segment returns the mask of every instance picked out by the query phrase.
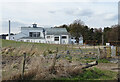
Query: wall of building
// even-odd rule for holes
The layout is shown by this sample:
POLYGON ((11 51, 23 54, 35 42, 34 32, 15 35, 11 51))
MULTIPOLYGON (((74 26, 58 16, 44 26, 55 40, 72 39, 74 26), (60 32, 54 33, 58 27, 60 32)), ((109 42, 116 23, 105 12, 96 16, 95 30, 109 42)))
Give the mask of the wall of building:
MULTIPOLYGON (((40 27, 38 28, 26 27, 28 28, 25 27, 21 28, 21 33, 15 34, 17 35, 12 35, 10 39, 13 40, 19 41, 30 42, 44 43, 55 44, 71 44, 73 42, 74 45, 76 42, 75 38, 71 39, 72 38, 68 35, 67 34, 65 35, 59 34, 61 35, 46 35, 47 34, 47 30, 45 34, 45 40, 44 38, 43 40, 44 36, 43 31, 43 28, 40 27), (35 37, 36 39, 29 39, 30 36, 29 37, 29 32, 36 32, 40 32, 40 37, 35 37), (59 41, 55 41, 55 37, 59 37, 59 41), (20 39, 24 37, 27 37, 28 39, 20 39), (63 38, 63 36, 66 36, 66 38, 63 38), (41 39, 39 39, 37 38, 41 38, 41 37, 43 38, 41 39), (47 37, 49 36, 49 38, 47 37)), ((80 37, 79 40, 79 44, 83 44, 83 37, 80 37)), ((31 33, 31 35, 35 35, 32 33, 31 33)), ((39 33, 37 34, 39 35, 39 33)))
MULTIPOLYGON (((76 44, 76 40, 75 37, 71 37, 73 38, 70 38, 70 43, 73 44, 71 43, 76 44)), ((83 37, 80 37, 79 40, 79 44, 82 45, 83 45, 83 37)))
POLYGON ((27 42, 31 42, 40 43, 46 43, 45 39, 20 39, 19 41, 27 42))
POLYGON ((45 39, 46 37, 46 43, 55 44, 69 44, 69 36, 67 35, 46 35, 45 39), (55 41, 55 37, 59 37, 59 41, 55 41), (66 39, 62 39, 62 36, 66 36, 67 38, 66 39), (49 37, 49 38, 48 39, 48 37, 49 37))
POLYGON ((61 35, 61 44, 69 44, 69 35, 61 35), (66 36, 66 39, 63 39, 62 36, 66 36))
POLYGON ((40 37, 44 37, 43 33, 43 29, 41 28, 34 28, 30 27, 32 28, 21 28, 21 32, 28 36, 29 36, 29 32, 40 32, 40 37))
MULTIPOLYGON (((13 35, 10 36, 10 40, 15 40, 16 41, 23 37, 28 37, 28 35, 21 33, 17 33, 19 34, 13 35)), ((9 39, 9 35, 8 37, 5 39, 9 39)))

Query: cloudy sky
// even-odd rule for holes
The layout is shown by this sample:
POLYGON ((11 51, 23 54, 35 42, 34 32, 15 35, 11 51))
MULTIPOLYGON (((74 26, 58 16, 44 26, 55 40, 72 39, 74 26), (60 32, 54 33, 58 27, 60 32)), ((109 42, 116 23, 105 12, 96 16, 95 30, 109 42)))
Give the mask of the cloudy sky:
POLYGON ((85 1, 79 0, 41 0, 5 0, 0 2, 0 10, 1 8, 0 15, 0 24, 2 28, 0 28, 0 34, 3 33, 8 33, 8 20, 11 20, 11 24, 12 32, 16 33, 20 32, 20 27, 23 26, 31 26, 32 23, 37 23, 39 27, 40 26, 50 27, 53 26, 58 26, 64 24, 69 24, 73 22, 74 20, 78 19, 82 20, 85 24, 92 28, 92 27, 95 28, 104 27, 114 25, 118 23, 118 1, 120 0, 83 0, 85 1))

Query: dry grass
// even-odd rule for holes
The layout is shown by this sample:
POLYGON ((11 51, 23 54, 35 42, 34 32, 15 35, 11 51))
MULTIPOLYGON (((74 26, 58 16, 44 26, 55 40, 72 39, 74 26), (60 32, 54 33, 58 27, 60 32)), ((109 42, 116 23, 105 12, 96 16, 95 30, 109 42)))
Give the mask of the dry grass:
MULTIPOLYGON (((27 43, 21 43, 19 42, 15 44, 14 42, 11 42, 15 45, 8 44, 10 45, 8 48, 8 46, 3 48, 2 47, 3 60, 9 61, 10 62, 6 62, 2 69, 6 71, 3 71, 3 80, 21 80, 21 72, 23 53, 25 52, 27 55, 26 63, 25 68, 25 72, 24 79, 33 80, 49 80, 54 78, 69 77, 75 76, 83 72, 81 68, 82 68, 81 62, 74 62, 77 60, 73 58, 75 57, 79 57, 75 55, 77 54, 71 54, 71 61, 64 57, 59 59, 56 59, 56 55, 54 58, 47 57, 49 53, 49 52, 53 52, 51 53, 54 54, 56 53, 55 48, 56 50, 56 46, 61 48, 62 49, 66 48, 63 46, 65 45, 57 45, 39 44, 32 44, 32 43, 28 45, 27 43)), ((85 52, 89 54, 82 54, 86 56, 86 57, 90 57, 91 55, 95 56, 96 54, 89 52, 85 52)), ((6 45, 8 45, 7 43, 6 45)), ((85 51, 87 51, 86 49, 85 51)))
MULTIPOLYGON (((79 66, 72 66, 71 63, 70 64, 68 60, 63 60, 63 59, 56 61, 53 60, 55 59, 46 59, 45 57, 41 56, 37 57, 33 57, 31 58, 31 62, 28 64, 26 64, 26 67, 28 67, 27 71, 25 68, 25 72, 24 79, 32 80, 30 79, 35 80, 39 80, 37 79, 41 80, 45 80, 45 79, 47 80, 55 78, 66 77, 70 77, 78 74, 82 72, 81 69, 81 67, 79 66), (52 72, 50 71, 52 70, 52 72), (52 66, 52 69, 51 68, 52 66)), ((6 77, 2 79, 4 80, 20 80, 21 78, 21 73, 20 69, 19 71, 15 71, 15 70, 11 73, 12 74, 6 77)), ((11 69, 9 68, 10 71, 12 68, 11 66, 11 69)))

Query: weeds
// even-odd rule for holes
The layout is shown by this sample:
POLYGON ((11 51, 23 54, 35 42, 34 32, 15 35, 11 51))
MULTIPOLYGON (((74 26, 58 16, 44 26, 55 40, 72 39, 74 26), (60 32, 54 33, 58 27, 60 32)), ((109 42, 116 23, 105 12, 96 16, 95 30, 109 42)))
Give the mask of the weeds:
MULTIPOLYGON (((58 54, 59 55, 63 58, 59 58, 58 56, 58 60, 57 57, 56 59, 57 55, 54 57, 54 59, 49 57, 50 55, 48 54, 55 54, 56 52, 56 47, 59 47, 59 49, 64 49, 65 47, 65 50, 70 49, 66 46, 62 45, 54 45, 46 44, 34 43, 34 48, 32 47, 33 43, 21 42, 10 41, 2 40, 4 41, 3 46, 6 47, 5 52, 1 52, 5 55, 2 56, 6 58, 8 57, 7 62, 8 60, 10 61, 6 63, 8 64, 5 64, 7 68, 6 70, 8 71, 4 72, 3 71, 4 77, 6 73, 7 77, 3 78, 3 80, 12 80, 10 79, 16 80, 14 79, 18 80, 21 79, 21 74, 20 65, 21 59, 18 57, 16 56, 19 56, 23 54, 23 52, 26 52, 27 54, 28 59, 26 59, 26 66, 24 78, 27 80, 45 80, 45 79, 49 80, 55 78, 53 79, 58 79, 58 78, 62 79, 77 80, 95 79, 102 79, 100 78, 107 79, 114 79, 111 77, 114 75, 116 75, 112 72, 109 72, 109 73, 111 76, 107 75, 106 72, 104 72, 100 70, 95 68, 91 70, 92 69, 84 70, 81 69, 82 67, 81 63, 87 63, 97 60, 94 58, 90 58, 89 55, 90 57, 89 53, 87 57, 84 56, 82 57, 71 54, 70 54, 66 56, 66 52, 64 56, 64 57, 60 54, 58 54), (12 66, 9 66, 9 64, 11 65, 12 63, 12 66), (11 54, 10 58, 8 55, 10 55, 11 54), (9 49, 10 46, 11 49, 9 49), (78 61, 78 63, 75 62, 78 61), (9 72, 9 73, 6 72, 10 71, 9 72), (80 61, 82 60, 83 62, 80 61), (7 47, 8 45, 9 47, 7 47), (52 62, 52 66, 51 64, 52 62), (47 49, 48 48, 50 49, 47 49), (8 50, 10 51, 7 51, 8 50), (16 62, 13 62, 14 61, 16 62), (17 63, 19 64, 16 64, 17 63)), ((109 63, 109 61, 105 59, 100 59, 99 58, 98 63, 109 63)), ((85 52, 89 51, 90 50, 85 50, 85 52)), ((73 50, 75 50, 74 47, 73 50)))
POLYGON ((103 71, 96 68, 92 68, 94 69, 88 69, 83 71, 83 72, 76 76, 74 76, 71 78, 61 78, 56 80, 113 80, 111 79, 116 80, 116 78, 115 78, 117 75, 117 73, 109 71, 103 71), (109 75, 110 74, 112 75, 109 75))
POLYGON ((110 63, 110 61, 106 59, 99 59, 98 62, 101 63, 110 63))

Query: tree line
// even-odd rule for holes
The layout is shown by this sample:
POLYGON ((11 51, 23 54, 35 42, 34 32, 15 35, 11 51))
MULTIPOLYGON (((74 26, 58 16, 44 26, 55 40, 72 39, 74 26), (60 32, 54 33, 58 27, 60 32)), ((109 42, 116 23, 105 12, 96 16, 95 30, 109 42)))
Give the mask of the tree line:
POLYGON ((114 25, 110 27, 104 27, 104 29, 100 28, 91 28, 84 24, 84 22, 80 20, 75 20, 74 22, 68 25, 65 24, 60 26, 55 26, 55 28, 66 28, 69 33, 74 37, 75 37, 77 43, 79 42, 79 38, 82 34, 83 38, 83 42, 87 44, 94 44, 98 45, 102 44, 103 41, 104 44, 109 42, 112 41, 120 41, 120 25, 114 25))

